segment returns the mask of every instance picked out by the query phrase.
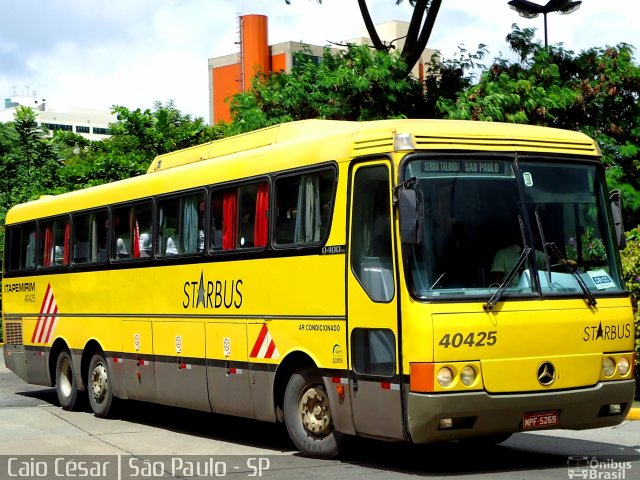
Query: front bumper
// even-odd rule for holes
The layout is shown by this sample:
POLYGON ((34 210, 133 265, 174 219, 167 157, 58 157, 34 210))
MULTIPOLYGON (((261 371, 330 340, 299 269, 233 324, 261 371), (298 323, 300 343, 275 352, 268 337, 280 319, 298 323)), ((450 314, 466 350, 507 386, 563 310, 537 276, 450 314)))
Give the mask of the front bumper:
POLYGON ((559 411, 559 423, 550 428, 572 429, 576 430, 609 426, 618 424, 623 421, 631 407, 635 386, 635 380, 603 382, 593 387, 584 389, 552 392, 492 395, 485 392, 476 392, 448 394, 436 394, 408 393, 408 431, 413 442, 418 443, 453 440, 474 437, 523 431, 522 422, 525 413, 552 411, 559 411), (623 407, 620 414, 610 415, 607 410, 609 404, 619 404, 623 407), (440 420, 449 418, 454 419, 452 428, 440 429, 440 420))

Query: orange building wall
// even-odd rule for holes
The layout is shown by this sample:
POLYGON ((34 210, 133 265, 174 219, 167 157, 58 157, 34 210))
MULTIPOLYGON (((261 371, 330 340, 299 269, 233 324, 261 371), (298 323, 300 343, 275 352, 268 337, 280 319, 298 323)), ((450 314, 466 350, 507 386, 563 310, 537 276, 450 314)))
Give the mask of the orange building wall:
POLYGON ((231 122, 230 110, 230 106, 229 102, 225 100, 233 95, 242 91, 240 80, 241 74, 240 63, 212 69, 213 97, 213 122, 214 124, 220 121, 231 122))
POLYGON ((256 71, 266 72, 270 71, 270 60, 268 38, 267 16, 261 15, 246 15, 242 17, 242 44, 243 62, 244 90, 248 90, 251 85, 251 79, 254 75, 256 71))
POLYGON ((283 53, 271 57, 271 71, 273 72, 286 71, 286 55, 287 54, 283 53))

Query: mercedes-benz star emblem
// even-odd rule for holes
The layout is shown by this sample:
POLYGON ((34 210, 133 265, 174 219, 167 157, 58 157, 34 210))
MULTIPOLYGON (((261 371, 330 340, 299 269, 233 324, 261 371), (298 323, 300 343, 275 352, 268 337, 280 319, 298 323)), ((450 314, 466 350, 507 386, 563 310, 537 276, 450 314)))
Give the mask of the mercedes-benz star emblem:
POLYGON ((549 386, 555 381, 556 377, 556 370, 554 366, 551 362, 543 362, 538 368, 537 373, 537 377, 540 384, 544 386, 549 386))

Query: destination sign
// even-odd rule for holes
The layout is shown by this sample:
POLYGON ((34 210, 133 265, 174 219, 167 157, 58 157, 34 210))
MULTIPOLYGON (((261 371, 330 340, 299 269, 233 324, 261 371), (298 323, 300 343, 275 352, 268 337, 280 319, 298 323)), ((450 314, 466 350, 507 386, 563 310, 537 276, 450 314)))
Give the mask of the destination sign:
POLYGON ((507 169, 508 163, 496 161, 460 161, 438 160, 430 160, 426 161, 422 161, 420 169, 422 173, 439 175, 444 174, 479 175, 502 176, 506 174, 511 177, 511 171, 507 169))

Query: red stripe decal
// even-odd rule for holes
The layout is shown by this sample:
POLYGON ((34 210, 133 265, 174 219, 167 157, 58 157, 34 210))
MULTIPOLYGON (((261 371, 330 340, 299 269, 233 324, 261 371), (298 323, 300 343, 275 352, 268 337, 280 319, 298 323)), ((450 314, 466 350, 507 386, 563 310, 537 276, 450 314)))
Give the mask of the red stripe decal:
POLYGON ((58 308, 56 304, 53 312, 53 316, 50 316, 49 321, 49 323, 46 334, 44 338, 44 342, 47 343, 49 342, 52 331, 57 315, 58 311, 58 308))
POLYGON ((265 355, 265 358, 270 359, 275 349, 276 348, 275 343, 272 339, 270 343, 269 343, 267 351, 265 355))
POLYGON ((263 324, 262 328, 259 334, 258 338, 255 343, 250 354, 250 357, 257 357, 263 342, 268 332, 267 325, 263 324))

